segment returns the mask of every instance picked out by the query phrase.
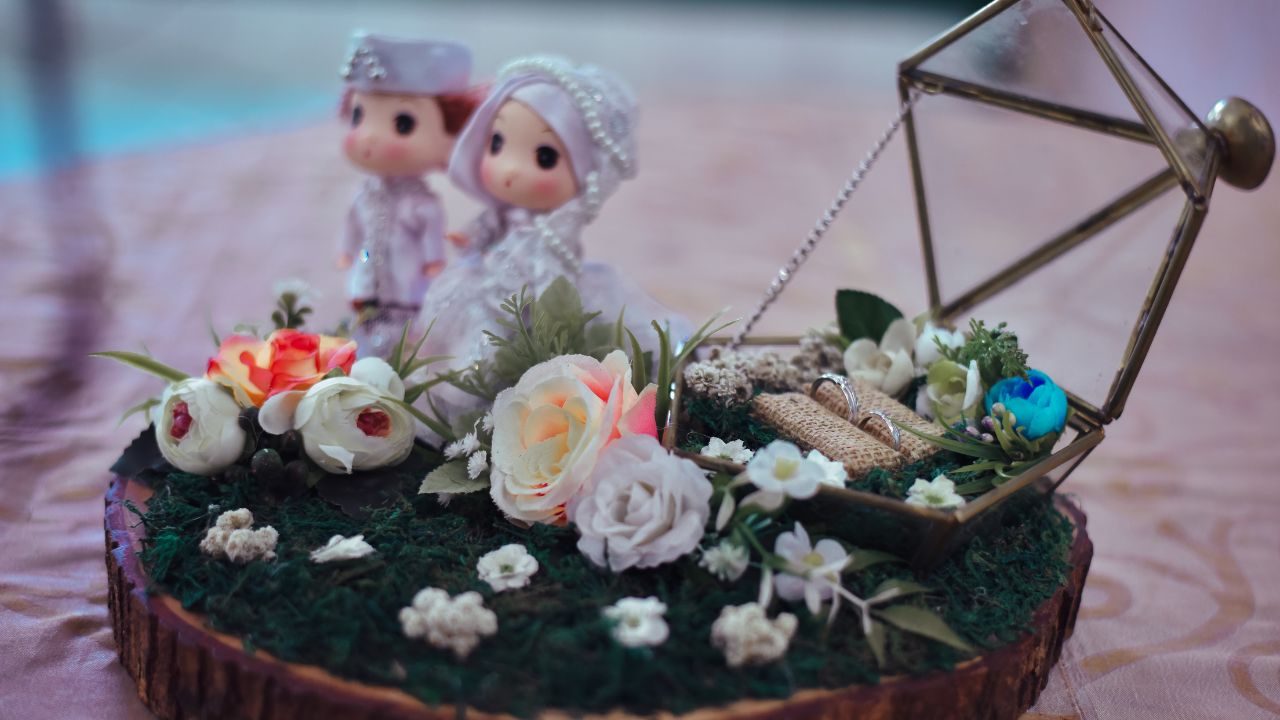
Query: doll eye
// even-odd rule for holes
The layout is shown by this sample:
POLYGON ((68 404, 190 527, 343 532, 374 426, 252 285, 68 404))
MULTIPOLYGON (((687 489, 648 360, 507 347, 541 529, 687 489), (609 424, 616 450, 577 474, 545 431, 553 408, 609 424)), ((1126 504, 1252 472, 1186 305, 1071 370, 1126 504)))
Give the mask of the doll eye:
POLYGON ((545 170, 550 170, 556 167, 560 156, 559 151, 552 147, 546 145, 542 145, 537 147, 535 154, 537 163, 539 167, 545 170))
POLYGON ((497 155, 501 150, 504 144, 504 139, 501 133, 494 132, 489 145, 489 151, 491 155, 497 155))
POLYGON ((363 118, 363 109, 361 105, 355 105, 352 111, 352 115, 351 122, 353 127, 359 126, 363 118))
POLYGON ((401 113, 396 115, 394 120, 396 132, 400 135, 404 136, 412 133, 416 125, 416 119, 411 115, 407 113, 401 113))

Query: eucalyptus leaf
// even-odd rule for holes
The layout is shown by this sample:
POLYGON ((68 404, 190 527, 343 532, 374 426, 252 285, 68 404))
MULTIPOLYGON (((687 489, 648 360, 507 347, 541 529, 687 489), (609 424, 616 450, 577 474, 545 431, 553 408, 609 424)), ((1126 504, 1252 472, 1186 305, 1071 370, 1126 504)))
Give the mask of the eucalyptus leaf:
POLYGON ((879 667, 884 667, 886 664, 886 629, 883 623, 875 620, 871 620, 870 625, 870 632, 865 636, 879 667))
POLYGON ((891 323, 904 315, 894 306, 876 295, 864 291, 844 289, 836 293, 836 314, 842 337, 851 342, 863 338, 869 338, 878 343, 891 323))
POLYGON ((91 357, 100 357, 112 359, 129 366, 144 371, 171 382, 179 382, 190 377, 181 371, 164 364, 144 354, 125 351, 105 351, 90 354, 91 357))
POLYGON ((857 549, 850 553, 850 561, 845 567, 844 572, 854 572, 863 570, 871 566, 887 562, 902 562, 902 557, 886 552, 868 549, 857 549))
POLYGON ((904 579, 888 579, 879 584, 871 594, 867 602, 883 602, 929 591, 929 588, 918 583, 904 579))
POLYGON ((897 605, 883 608, 878 608, 873 611, 874 615, 904 631, 930 638, 962 651, 972 653, 975 649, 952 630, 946 624, 937 614, 930 610, 910 605, 897 605))
POLYGON ((441 465, 426 476, 419 489, 419 494, 443 493, 454 494, 470 493, 487 489, 490 485, 489 480, 483 476, 473 479, 468 476, 467 467, 467 462, 463 460, 454 460, 441 465))

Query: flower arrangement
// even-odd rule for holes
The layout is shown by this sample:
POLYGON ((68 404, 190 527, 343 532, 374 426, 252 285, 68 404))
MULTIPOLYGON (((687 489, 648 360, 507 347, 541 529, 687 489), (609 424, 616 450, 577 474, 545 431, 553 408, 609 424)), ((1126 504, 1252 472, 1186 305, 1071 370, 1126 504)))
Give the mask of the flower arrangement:
POLYGON ((292 492, 316 483, 324 475, 342 475, 391 467, 404 463, 414 445, 415 423, 404 402, 435 384, 431 381, 406 389, 405 379, 435 359, 418 357, 415 349, 406 354, 404 335, 390 362, 373 356, 356 360, 357 343, 341 336, 306 333, 299 329, 312 309, 302 302, 303 292, 295 285, 287 285, 271 318, 277 327, 263 338, 243 333, 214 339, 217 346, 203 377, 191 377, 144 354, 117 351, 96 353, 158 376, 168 383, 159 399, 143 402, 137 409, 151 409, 155 443, 164 459, 176 469, 197 475, 220 476, 246 470, 264 482, 292 492))
MULTIPOLYGON (((856 481, 844 463, 784 439, 703 437, 690 454, 664 447, 677 378, 704 383, 707 395, 739 413, 753 395, 790 389, 839 360, 850 376, 899 395, 917 391, 940 417, 958 407, 948 435, 934 442, 1014 453, 1050 447, 1066 408, 1049 379, 1023 368, 1005 330, 976 328, 972 337, 894 316, 893 307, 871 295, 841 296, 880 317, 874 322, 840 322, 840 335, 814 333, 798 357, 721 352, 696 363, 687 362, 711 333, 723 328, 713 317, 687 339, 656 326, 657 351, 646 351, 620 318, 599 318, 562 277, 541 294, 521 293, 504 301, 503 334, 492 333, 493 359, 462 371, 433 374, 407 330, 387 358, 361 357, 359 346, 338 334, 310 334, 300 327, 309 311, 295 290, 282 296, 265 337, 247 331, 220 340, 203 377, 190 377, 140 353, 100 353, 165 379, 166 388, 150 409, 153 423, 116 466, 167 488, 141 515, 149 533, 142 560, 158 584, 228 627, 290 657, 292 643, 266 620, 284 617, 258 584, 313 614, 343 611, 364 618, 338 651, 309 661, 479 707, 516 712, 548 702, 538 689, 556 682, 521 658, 546 652, 547 673, 577 655, 615 658, 583 672, 614 691, 591 697, 566 688, 570 708, 607 710, 613 703, 648 710, 681 707, 679 697, 788 694, 797 681, 805 686, 848 684, 880 673, 913 670, 918 658, 970 658, 993 641, 946 605, 964 586, 941 590, 876 544, 850 543, 840 524, 822 517, 822 490, 856 481), (651 678, 664 663, 693 663, 718 679, 695 687, 672 677, 675 705, 656 704, 602 679, 601 672, 631 672, 651 678), (479 411, 451 417, 439 409, 432 389, 444 385, 486 400, 479 411), (980 391, 970 388, 967 369, 962 391, 942 363, 966 364, 979 376, 980 391), (530 678, 528 687, 498 693, 484 677, 530 678), (389 657, 369 657, 357 649, 364 633, 389 657), (982 373, 1015 371, 987 384, 982 373), (833 652, 846 659, 818 672, 833 652)), ((920 466, 904 501, 938 509, 957 508, 981 468, 920 466)), ((1028 511, 1048 524, 1025 529, 1038 538, 1057 537, 1050 510, 1028 511)), ((1051 577, 1010 579, 1010 587, 1054 589, 1051 577)), ((1044 563, 1062 562, 1060 553, 1047 553, 1044 563)))

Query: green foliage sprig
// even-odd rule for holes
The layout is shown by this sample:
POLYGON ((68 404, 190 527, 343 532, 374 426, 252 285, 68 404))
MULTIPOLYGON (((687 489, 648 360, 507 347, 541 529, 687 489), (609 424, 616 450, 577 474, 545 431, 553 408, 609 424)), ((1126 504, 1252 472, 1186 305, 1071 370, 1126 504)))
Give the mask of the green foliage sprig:
POLYGON ((729 326, 732 322, 716 324, 721 314, 714 315, 683 342, 671 336, 670 329, 653 321, 652 326, 659 339, 658 356, 644 351, 637 337, 624 323, 625 308, 613 322, 598 322, 601 312, 584 310, 580 295, 572 283, 563 277, 557 277, 540 296, 525 288, 502 303, 501 310, 505 314, 496 321, 507 333, 484 332, 495 349, 492 360, 443 376, 446 381, 467 393, 492 402, 500 390, 514 385, 533 366, 562 355, 579 354, 601 359, 616 349, 627 353, 632 369, 632 383, 637 392, 653 381, 658 387, 655 415, 658 428, 666 426, 676 371, 706 339, 729 326), (651 378, 650 369, 656 362, 656 370, 651 378))
POLYGON ((313 308, 307 305, 299 295, 291 291, 287 291, 280 294, 277 300, 276 308, 272 313, 271 317, 276 329, 296 329, 302 327, 306 321, 306 316, 313 312, 313 308))
POLYGON ((1002 322, 993 328, 988 328, 982 320, 971 319, 970 324, 971 337, 965 344, 957 348, 949 348, 938 342, 938 346, 944 358, 966 367, 971 360, 976 360, 984 385, 989 387, 1004 378, 1025 375, 1028 369, 1026 353, 1021 349, 1016 333, 1006 329, 1008 323, 1002 322))

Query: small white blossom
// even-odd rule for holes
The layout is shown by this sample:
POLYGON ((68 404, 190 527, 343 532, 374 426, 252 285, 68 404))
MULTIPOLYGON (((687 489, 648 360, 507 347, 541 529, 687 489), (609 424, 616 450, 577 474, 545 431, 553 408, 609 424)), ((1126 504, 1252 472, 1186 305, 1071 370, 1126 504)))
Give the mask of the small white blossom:
POLYGON ((754 452, 746 447, 742 440, 735 440, 727 442, 717 437, 712 437, 708 443, 700 451, 700 455, 721 459, 740 464, 744 464, 752 459, 754 452))
POLYGON ((783 440, 776 440, 757 452, 748 464, 746 470, 747 477, 759 490, 771 495, 783 495, 798 499, 810 498, 816 493, 827 472, 822 466, 807 461, 797 446, 783 440))
POLYGON ((486 412, 480 420, 480 426, 483 431, 487 433, 492 433, 494 429, 494 422, 492 412, 486 412))
POLYGON ((966 504, 965 499, 955 491, 955 483, 943 474, 936 477, 931 481, 927 481, 921 478, 916 479, 908 491, 907 503, 939 509, 951 509, 958 508, 966 504))
POLYGON ((815 464, 823 470, 823 476, 820 482, 826 485, 843 488, 848 477, 846 469, 842 463, 830 459, 817 450, 811 450, 805 458, 808 463, 815 464))
POLYGON ((768 618, 763 607, 755 602, 739 606, 725 606, 712 626, 711 637, 712 644, 723 651, 727 664, 731 667, 766 664, 777 660, 785 655, 798 624, 797 618, 789 613, 782 613, 772 620, 768 618))
POLYGON ((273 292, 276 297, 282 297, 288 293, 295 297, 297 305, 307 305, 314 299, 320 296, 304 279, 294 277, 279 279, 273 285, 273 292))
POLYGON ((467 468, 467 474, 470 479, 476 479, 488 469, 488 459, 486 451, 481 450, 475 453, 468 459, 467 468))
POLYGON ((348 538, 341 535, 333 535, 325 546, 313 550, 310 554, 310 559, 316 563, 322 563, 358 559, 374 553, 375 549, 364 540, 362 535, 358 535, 348 538))
POLYGON ((703 550, 699 565, 719 579, 728 582, 735 582, 742 576, 749 564, 749 554, 746 548, 724 539, 718 544, 708 549, 703 550))
POLYGON ((444 453, 446 457, 451 460, 470 455, 480 449, 479 441, 474 433, 467 433, 464 437, 446 446, 444 453))
POLYGON ((627 647, 648 647, 661 645, 669 636, 669 628, 663 616, 668 607, 655 597, 641 598, 627 597, 604 609, 601 613, 608 619, 614 621, 612 636, 620 644, 627 647))
POLYGON ((497 592, 524 587, 529 584, 531 576, 539 570, 539 563, 528 551, 524 545, 514 543, 505 545, 482 556, 477 563, 478 578, 487 583, 497 592))
POLYGON ((278 532, 270 526, 254 530, 252 513, 248 509, 242 508, 237 510, 224 512, 217 519, 214 527, 209 528, 200 544, 201 551, 215 558, 225 558, 235 563, 244 564, 257 559, 269 561, 276 558, 275 548, 278 540, 278 532))
POLYGON ((434 647, 452 650, 459 659, 463 659, 470 654, 483 637, 494 635, 498 630, 496 614, 484 607, 482 595, 475 592, 466 592, 452 598, 446 591, 436 588, 425 588, 416 594, 410 607, 402 608, 398 616, 404 633, 409 638, 424 638, 434 647))
POLYGON ((783 532, 776 538, 774 552, 788 562, 788 569, 774 576, 774 585, 779 597, 788 601, 804 600, 808 609, 815 615, 820 612, 822 602, 832 599, 835 592, 834 587, 840 585, 840 574, 849 559, 848 553, 840 543, 831 539, 822 539, 813 545, 803 525, 797 521, 792 532, 783 532))

